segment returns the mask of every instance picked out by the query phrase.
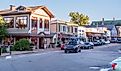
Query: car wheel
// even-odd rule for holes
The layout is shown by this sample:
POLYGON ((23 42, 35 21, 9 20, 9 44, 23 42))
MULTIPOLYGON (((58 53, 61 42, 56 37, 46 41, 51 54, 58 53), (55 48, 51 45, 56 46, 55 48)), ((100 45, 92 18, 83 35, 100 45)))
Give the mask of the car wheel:
POLYGON ((65 53, 69 53, 69 51, 67 50, 65 50, 65 53))
POLYGON ((93 45, 91 48, 93 49, 93 45))
POLYGON ((78 51, 81 52, 81 49, 78 51))
POLYGON ((78 53, 80 49, 78 48, 76 48, 75 51, 75 53, 78 53))

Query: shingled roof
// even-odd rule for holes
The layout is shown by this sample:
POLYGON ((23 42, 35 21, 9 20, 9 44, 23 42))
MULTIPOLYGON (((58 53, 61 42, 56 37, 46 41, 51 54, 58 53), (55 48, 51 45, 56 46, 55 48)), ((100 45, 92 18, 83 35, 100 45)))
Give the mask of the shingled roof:
POLYGON ((17 6, 15 10, 6 9, 4 10, 0 10, 0 15, 4 15, 13 14, 11 15, 16 14, 27 13, 31 13, 35 11, 35 10, 40 8, 44 10, 51 18, 54 18, 54 15, 50 12, 46 6, 34 6, 28 7, 22 6, 18 6, 18 8, 17 6), (19 11, 17 10, 22 10, 20 9, 24 9, 23 11, 19 11))

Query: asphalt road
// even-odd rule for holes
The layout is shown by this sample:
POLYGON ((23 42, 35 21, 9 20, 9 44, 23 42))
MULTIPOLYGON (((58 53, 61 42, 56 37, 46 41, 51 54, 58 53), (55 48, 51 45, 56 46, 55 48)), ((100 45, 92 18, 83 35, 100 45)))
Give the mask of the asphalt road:
POLYGON ((121 48, 121 43, 120 45, 118 44, 111 44, 107 45, 94 47, 94 49, 88 50, 82 50, 82 52, 78 53, 71 53, 65 54, 64 51, 52 51, 44 53, 31 54, 21 55, 17 55, 10 57, 4 58, 0 58, 0 71, 100 71, 100 69, 104 68, 108 68, 110 67, 109 62, 110 62, 114 59, 120 56, 121 56, 121 53, 117 52, 119 51, 117 50, 121 48))

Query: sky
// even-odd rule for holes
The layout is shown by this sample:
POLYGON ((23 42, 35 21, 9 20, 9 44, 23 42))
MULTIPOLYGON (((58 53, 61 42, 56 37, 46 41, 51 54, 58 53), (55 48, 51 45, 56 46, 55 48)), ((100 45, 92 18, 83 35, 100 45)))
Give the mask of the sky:
POLYGON ((25 6, 35 6, 42 5, 47 6, 47 7, 54 15, 56 19, 58 19, 68 21, 70 20, 69 13, 72 12, 77 12, 82 13, 89 16, 90 17, 90 21, 98 20, 102 20, 102 18, 105 18, 105 20, 112 20, 113 18, 114 16, 114 18, 119 20, 120 18, 121 20, 121 0, 2 0, 0 3, 0 10, 9 8, 9 5, 13 5, 18 6, 22 5, 25 6))

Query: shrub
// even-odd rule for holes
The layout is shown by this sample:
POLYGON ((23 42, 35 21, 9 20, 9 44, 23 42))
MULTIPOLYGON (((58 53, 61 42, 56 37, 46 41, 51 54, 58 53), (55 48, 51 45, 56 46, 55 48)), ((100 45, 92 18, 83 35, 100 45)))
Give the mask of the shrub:
POLYGON ((31 50, 30 45, 30 44, 29 40, 28 40, 24 38, 25 39, 20 39, 18 42, 17 40, 15 44, 12 49, 13 50, 18 51, 22 51, 31 50))

